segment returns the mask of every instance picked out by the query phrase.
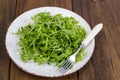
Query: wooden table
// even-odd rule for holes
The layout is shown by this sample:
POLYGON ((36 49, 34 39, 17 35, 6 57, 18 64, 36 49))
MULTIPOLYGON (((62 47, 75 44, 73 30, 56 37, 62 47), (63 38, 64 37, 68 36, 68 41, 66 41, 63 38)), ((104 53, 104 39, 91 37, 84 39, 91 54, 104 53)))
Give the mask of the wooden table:
POLYGON ((0 80, 120 80, 120 0, 0 0, 0 80), (80 70, 79 71, 67 76, 58 78, 47 78, 34 76, 23 71, 17 67, 16 66, 10 59, 7 53, 5 46, 5 36, 8 28, 12 21, 18 16, 22 13, 28 10, 39 7, 43 7, 41 6, 56 6, 65 8, 73 11, 77 13, 87 20, 86 21, 91 25, 91 28, 97 24, 97 23, 102 22, 104 25, 104 27, 101 32, 97 35, 96 40, 95 50, 93 55, 89 62, 80 70))

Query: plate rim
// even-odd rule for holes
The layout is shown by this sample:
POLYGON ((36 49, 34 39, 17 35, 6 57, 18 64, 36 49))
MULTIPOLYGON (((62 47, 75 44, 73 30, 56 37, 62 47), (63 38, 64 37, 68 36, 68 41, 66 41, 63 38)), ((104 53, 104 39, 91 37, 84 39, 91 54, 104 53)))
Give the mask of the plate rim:
POLYGON ((38 74, 32 73, 26 70, 16 63, 10 55, 8 49, 7 50, 6 40, 8 31, 11 26, 12 23, 15 22, 16 18, 17 19, 22 15, 27 12, 34 10, 34 9, 45 8, 49 7, 50 8, 57 8, 66 10, 75 14, 76 15, 81 17, 87 24, 90 28, 91 31, 91 28, 87 21, 82 17, 78 14, 70 10, 64 8, 52 6, 43 6, 45 7, 40 7, 31 9, 24 12, 20 14, 18 15, 20 16, 18 16, 12 21, 7 30, 5 37, 5 45, 7 52, 7 53, 12 61, 13 61, 14 64, 23 71, 30 74, 41 77, 51 77, 51 78, 55 77, 59 77, 66 76, 72 74, 81 69, 88 63, 92 56, 94 52, 95 48, 95 37, 92 41, 94 46, 93 45, 93 49, 92 53, 87 61, 84 65, 81 65, 83 66, 78 69, 70 73, 63 75, 65 74, 58 76, 46 76, 38 74))

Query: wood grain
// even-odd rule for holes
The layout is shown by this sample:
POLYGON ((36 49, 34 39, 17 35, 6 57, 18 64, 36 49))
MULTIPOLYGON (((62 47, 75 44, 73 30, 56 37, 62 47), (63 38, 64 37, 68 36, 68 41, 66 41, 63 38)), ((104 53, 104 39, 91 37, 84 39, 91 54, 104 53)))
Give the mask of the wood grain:
POLYGON ((116 1, 110 0, 77 0, 75 1, 73 1, 73 10, 79 14, 86 19, 91 26, 91 29, 96 24, 102 22, 104 25, 103 29, 96 37, 96 45, 94 53, 91 59, 88 64, 84 67, 82 71, 79 71, 79 80, 113 80, 119 80, 120 78, 120 52, 119 54, 120 49, 119 45, 120 45, 120 26, 119 20, 120 22, 120 4, 119 6, 120 0, 114 0, 116 1), (77 6, 78 5, 82 8, 78 8, 77 6))
POLYGON ((120 80, 120 34, 120 0, 0 0, 0 80, 120 80), (98 23, 102 22, 104 25, 103 29, 102 30, 96 37, 96 41, 95 50, 92 57, 88 63, 80 70, 79 71, 67 76, 56 78, 52 78, 38 77, 27 73, 18 68, 9 58, 7 52, 5 48, 5 35, 10 24, 13 20, 15 18, 24 12, 31 9, 39 7, 43 7, 41 6, 53 6, 62 7, 67 9, 72 10, 80 15, 90 24, 91 28, 92 28, 98 23))
POLYGON ((26 11, 31 9, 45 6, 53 6, 65 8, 71 10, 72 10, 72 5, 71 0, 25 0, 27 1, 23 0, 17 0, 17 10, 16 14, 17 16, 26 11), (21 7, 21 5, 22 5, 22 6, 21 7))
POLYGON ((11 0, 0 0, 0 80, 8 80, 9 78, 9 70, 10 60, 8 56, 7 52, 5 48, 5 38, 6 32, 8 27, 15 17, 14 18, 15 10, 15 0, 9 1, 11 0), (12 4, 14 5, 11 5, 12 4))

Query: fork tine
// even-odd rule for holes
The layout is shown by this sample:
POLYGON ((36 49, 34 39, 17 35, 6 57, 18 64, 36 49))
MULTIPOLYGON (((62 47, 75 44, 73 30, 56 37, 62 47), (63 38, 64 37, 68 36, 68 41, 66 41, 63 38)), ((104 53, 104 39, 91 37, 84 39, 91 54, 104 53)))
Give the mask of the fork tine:
POLYGON ((57 69, 60 71, 64 70, 64 66, 66 66, 68 63, 67 59, 63 64, 63 65, 62 65, 57 69))
POLYGON ((60 66, 61 68, 62 66, 66 65, 67 61, 67 60, 60 66))
POLYGON ((70 65, 72 64, 68 61, 67 61, 66 65, 63 66, 66 70, 69 66, 70 65))
POLYGON ((66 61, 66 65, 65 63, 62 67, 66 68, 66 66, 67 66, 71 63, 68 61, 66 61))
POLYGON ((61 73, 63 73, 64 69, 65 68, 62 68, 58 71, 61 73))
POLYGON ((64 69, 64 65, 65 67, 68 63, 66 60, 63 64, 63 65, 62 65, 57 69, 60 71, 64 69))
POLYGON ((63 68, 58 72, 63 73, 65 73, 66 69, 64 68, 63 68))
POLYGON ((60 71, 58 72, 64 73, 69 69, 71 69, 69 68, 73 65, 72 64, 70 61, 66 60, 62 66, 58 69, 60 71))
POLYGON ((64 73, 70 69, 73 65, 73 63, 72 63, 61 73, 64 73))

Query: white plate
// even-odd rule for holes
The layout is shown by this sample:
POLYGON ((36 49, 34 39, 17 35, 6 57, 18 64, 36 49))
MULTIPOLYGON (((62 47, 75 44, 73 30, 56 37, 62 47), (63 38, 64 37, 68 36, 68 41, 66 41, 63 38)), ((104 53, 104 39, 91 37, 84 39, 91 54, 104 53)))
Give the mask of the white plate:
POLYGON ((62 14, 64 16, 70 16, 74 17, 78 22, 79 20, 79 24, 83 27, 84 27, 87 33, 88 34, 91 30, 89 25, 82 17, 75 13, 69 10, 61 8, 55 7, 42 7, 34 9, 33 9, 26 12, 25 12, 15 19, 12 23, 8 29, 6 36, 6 46, 8 53, 10 57, 17 66, 26 72, 27 72, 34 75, 48 77, 57 77, 67 75, 76 71, 82 68, 89 60, 92 55, 93 51, 94 51, 95 41, 96 40, 92 40, 90 44, 88 45, 86 49, 87 55, 82 61, 75 64, 72 69, 71 69, 63 75, 64 74, 60 74, 56 69, 58 68, 53 64, 54 65, 43 64, 45 65, 39 65, 31 61, 32 62, 25 63, 21 61, 18 49, 19 49, 19 46, 17 44, 18 40, 19 40, 17 36, 12 34, 13 32, 17 32, 18 28, 21 28, 19 27, 24 26, 29 23, 32 22, 31 17, 32 16, 33 16, 38 13, 48 11, 46 12, 50 12, 53 15, 58 14, 62 14))

